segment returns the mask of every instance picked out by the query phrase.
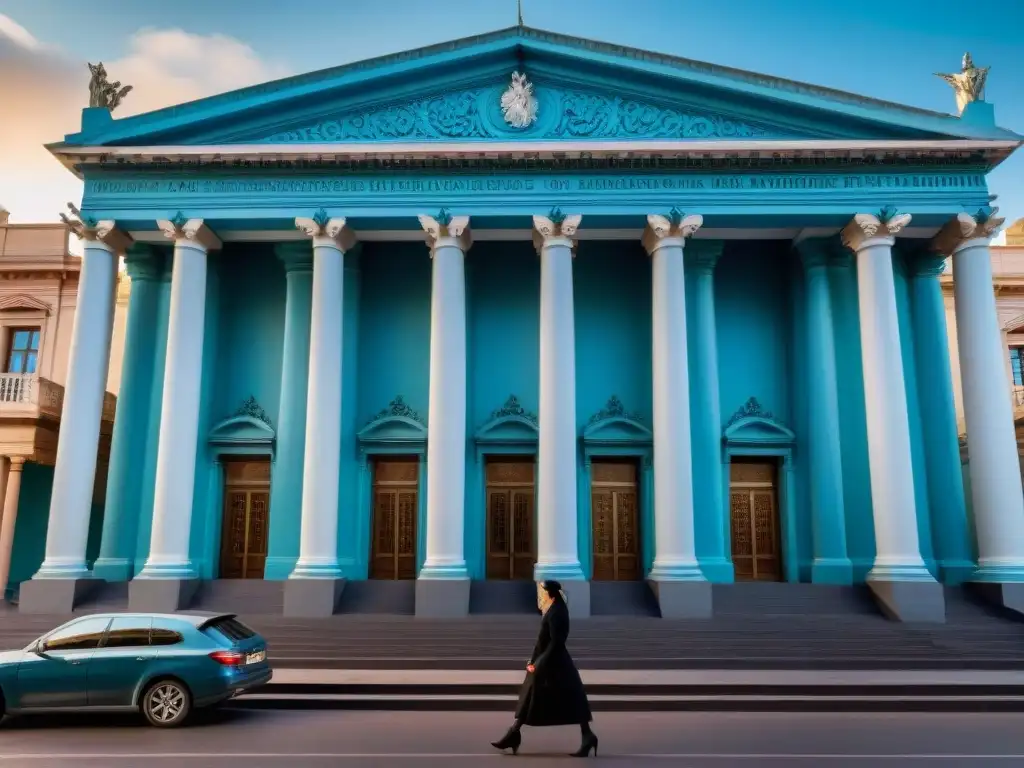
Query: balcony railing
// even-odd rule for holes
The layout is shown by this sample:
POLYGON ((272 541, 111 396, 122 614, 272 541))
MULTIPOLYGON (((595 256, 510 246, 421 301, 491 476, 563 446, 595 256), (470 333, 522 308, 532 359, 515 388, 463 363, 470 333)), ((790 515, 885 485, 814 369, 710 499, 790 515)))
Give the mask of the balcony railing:
MULTIPOLYGON (((64 400, 64 387, 56 383, 35 374, 6 374, 0 374, 0 416, 45 416, 56 419, 61 419, 64 400)), ((113 422, 116 406, 116 397, 108 392, 104 394, 102 421, 113 422)))

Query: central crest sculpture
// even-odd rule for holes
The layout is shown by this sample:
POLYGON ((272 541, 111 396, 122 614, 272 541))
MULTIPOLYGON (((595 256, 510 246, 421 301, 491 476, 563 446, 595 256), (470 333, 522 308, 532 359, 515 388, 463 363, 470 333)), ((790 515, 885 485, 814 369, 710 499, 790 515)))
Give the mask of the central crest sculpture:
POLYGON ((525 128, 536 122, 538 110, 538 103, 533 91, 533 85, 526 79, 526 75, 518 72, 513 72, 511 82, 508 88, 501 97, 501 105, 505 122, 515 128, 525 128))

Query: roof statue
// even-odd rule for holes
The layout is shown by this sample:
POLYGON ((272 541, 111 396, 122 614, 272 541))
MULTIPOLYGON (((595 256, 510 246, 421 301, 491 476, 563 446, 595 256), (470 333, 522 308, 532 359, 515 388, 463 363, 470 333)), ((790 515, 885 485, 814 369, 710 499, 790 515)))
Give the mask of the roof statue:
POLYGON ((88 64, 91 75, 89 87, 90 93, 90 101, 89 106, 95 108, 106 108, 112 111, 120 105, 123 99, 134 87, 127 85, 122 87, 120 81, 110 83, 107 79, 107 74, 104 64, 101 62, 96 65, 88 64))
POLYGON ((517 24, 519 27, 523 27, 524 23, 522 9, 522 0, 517 0, 518 20, 517 24))
POLYGON ((984 100, 984 92, 986 80, 990 67, 976 68, 969 52, 964 54, 962 62, 962 69, 960 73, 949 74, 937 73, 937 75, 952 86, 956 95, 958 110, 961 114, 968 103, 984 100))

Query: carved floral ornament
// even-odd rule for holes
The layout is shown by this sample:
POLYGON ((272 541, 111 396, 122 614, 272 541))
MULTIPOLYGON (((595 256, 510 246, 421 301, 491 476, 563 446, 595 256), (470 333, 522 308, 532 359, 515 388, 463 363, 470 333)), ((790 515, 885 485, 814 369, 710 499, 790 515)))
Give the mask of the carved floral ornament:
POLYGON ((889 245, 893 244, 892 238, 911 222, 911 214, 901 214, 891 207, 885 207, 877 214, 856 214, 853 219, 843 230, 841 235, 844 245, 857 252, 874 239, 889 239, 889 245))
POLYGON ((391 418, 402 418, 409 419, 421 425, 426 424, 417 411, 413 410, 404 400, 403 396, 397 395, 387 406, 370 419, 367 423, 368 425, 391 418))
POLYGON ((343 217, 330 217, 325 208, 321 208, 310 218, 296 217, 294 226, 313 239, 314 245, 318 244, 335 244, 341 251, 346 252, 356 245, 356 235, 347 225, 347 219, 343 217))
POLYGON ((617 395, 612 395, 604 407, 599 411, 592 415, 585 426, 585 428, 610 419, 617 418, 639 423, 643 423, 642 417, 638 414, 627 411, 623 403, 617 395))
POLYGON ((466 216, 452 216, 448 209, 443 208, 434 216, 422 215, 418 216, 419 221, 426 234, 426 242, 433 256, 434 249, 447 245, 455 246, 464 252, 468 250, 471 244, 471 237, 469 229, 470 218, 466 216))
POLYGON ((250 395, 240 406, 237 410, 234 415, 253 418, 264 423, 269 427, 273 427, 272 421, 253 395, 250 395))
POLYGON ((674 206, 667 216, 652 214, 647 217, 648 224, 642 236, 642 242, 648 253, 652 253, 661 246, 670 244, 683 245, 683 241, 693 236, 703 224, 703 216, 696 214, 687 215, 674 206))
POLYGON ((965 248, 974 241, 983 241, 975 245, 987 244, 1005 222, 1005 218, 997 216, 998 208, 993 207, 989 209, 981 209, 974 215, 964 212, 959 214, 945 225, 934 238, 932 242, 932 249, 943 255, 952 255, 965 248))
POLYGON ((491 413, 489 420, 492 422, 502 418, 513 417, 521 418, 534 425, 538 425, 538 418, 536 414, 525 409, 521 404, 517 397, 513 393, 502 406, 491 413))
POLYGON ((207 251, 220 249, 222 245, 220 240, 205 224, 202 218, 186 218, 182 212, 178 212, 172 220, 157 220, 158 227, 166 238, 172 240, 177 244, 189 245, 200 250, 207 251))
POLYGON ((552 209, 546 217, 537 215, 533 217, 534 232, 533 239, 535 247, 539 252, 546 246, 557 244, 564 245, 574 249, 576 244, 572 239, 576 233, 582 221, 582 215, 577 214, 571 215, 564 214, 558 207, 552 209))
POLYGON ((345 114, 307 126, 277 133, 265 140, 271 143, 331 142, 396 140, 500 139, 524 133, 535 139, 557 138, 574 139, 672 139, 769 138, 772 134, 763 127, 747 124, 716 114, 692 114, 635 100, 604 96, 588 92, 548 90, 544 98, 545 109, 542 114, 533 86, 521 75, 522 81, 514 80, 498 98, 496 88, 482 88, 436 96, 412 102, 345 114), (491 110, 500 110, 501 115, 490 116, 491 110))
POLYGON ((757 418, 774 423, 778 423, 771 412, 766 411, 755 397, 750 397, 747 402, 734 413, 726 424, 726 428, 730 427, 742 420, 749 418, 757 418))

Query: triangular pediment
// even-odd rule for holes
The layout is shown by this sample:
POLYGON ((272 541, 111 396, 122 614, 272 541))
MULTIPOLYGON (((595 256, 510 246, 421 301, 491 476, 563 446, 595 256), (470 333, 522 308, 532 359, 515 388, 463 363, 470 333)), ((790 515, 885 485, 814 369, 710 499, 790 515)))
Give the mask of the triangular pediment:
POLYGON ((520 27, 369 60, 260 85, 117 121, 93 114, 83 132, 66 137, 65 146, 171 146, 240 144, 480 141, 670 140, 1016 138, 1011 132, 948 115, 711 64, 520 27), (513 112, 510 117, 501 99, 508 92, 513 112), (524 73, 527 81, 514 85, 513 72, 524 73))

